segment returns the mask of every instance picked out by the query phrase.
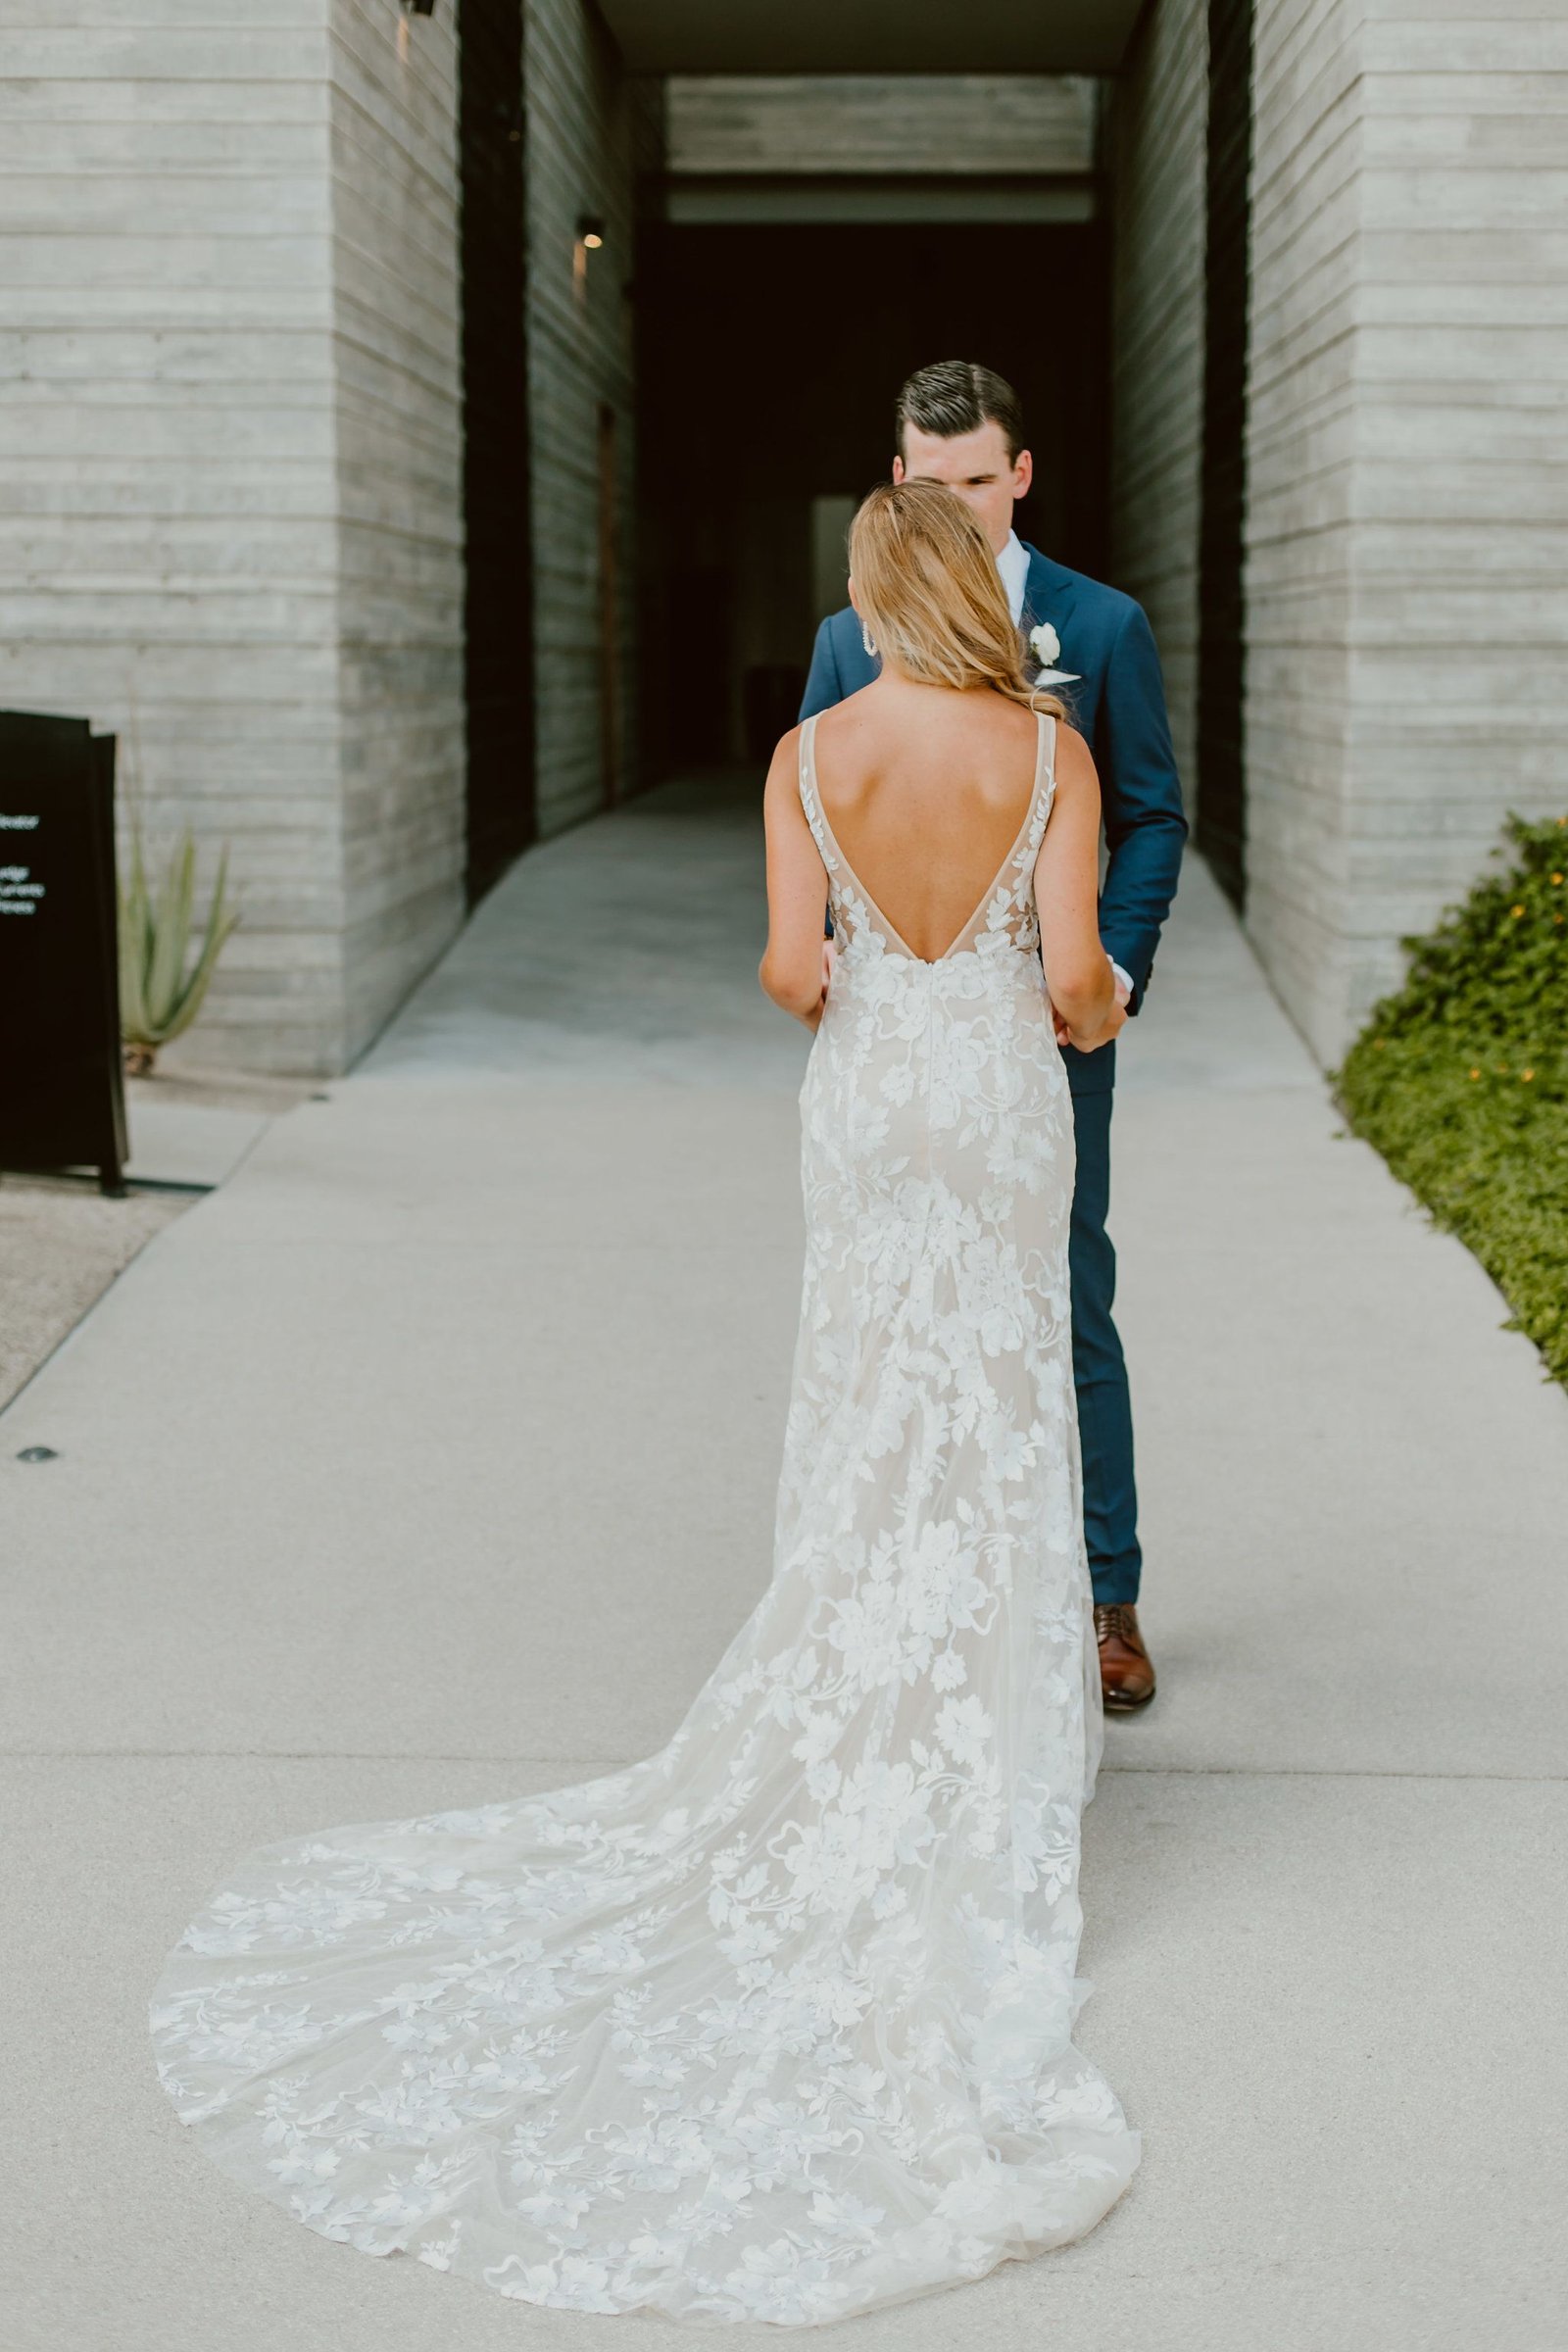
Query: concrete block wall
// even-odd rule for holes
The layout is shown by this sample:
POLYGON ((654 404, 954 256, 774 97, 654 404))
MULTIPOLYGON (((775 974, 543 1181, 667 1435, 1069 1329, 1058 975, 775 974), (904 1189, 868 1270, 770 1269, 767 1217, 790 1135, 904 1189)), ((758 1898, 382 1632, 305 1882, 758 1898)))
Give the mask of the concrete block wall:
POLYGON ((175 1058, 307 1073, 340 1069, 458 919, 451 838, 463 764, 448 669, 458 644, 450 592, 455 513, 445 510, 458 388, 455 324, 426 322, 422 386, 410 400, 404 309, 416 280, 456 279, 450 221, 452 20, 417 24, 400 65, 394 0, 281 0, 262 17, 236 0, 206 0, 171 15, 136 0, 80 0, 69 27, 13 27, 0 68, 0 334, 7 389, 0 416, 11 491, 0 526, 0 702, 86 716, 122 737, 122 776, 152 843, 191 824, 209 873, 225 843, 244 910, 202 1017, 175 1058), (399 211, 400 149, 432 180, 417 262, 399 211), (409 434, 435 445, 423 481, 411 487, 409 434), (389 548, 409 559, 388 617, 389 548))
POLYGON ((1085 173, 1094 169, 1098 85, 1091 77, 1054 74, 900 74, 870 75, 670 75, 666 84, 668 166, 672 173, 762 174, 1085 173))
POLYGON ((327 34, 324 0, 304 0, 268 18, 214 0, 199 24, 86 0, 72 27, 12 26, 1 68, 4 237, 0 252, 7 511, 0 522, 0 701, 84 716, 122 736, 122 789, 134 791, 151 840, 191 823, 212 868, 220 843, 230 843, 246 919, 226 951, 199 1038, 216 1058, 269 1059, 269 1041, 286 1034, 302 1067, 329 1067, 341 1050, 335 501, 327 34))
POLYGON ((536 764, 539 831, 547 837, 626 793, 634 782, 636 594, 634 574, 635 435, 631 299, 636 191, 640 172, 658 163, 662 116, 660 85, 631 79, 592 0, 531 0, 525 15, 529 379, 533 444, 533 543, 535 601, 536 764), (617 774, 607 779, 604 764, 600 532, 600 405, 614 411, 615 551, 619 582, 615 664, 617 774), (577 222, 585 215, 604 220, 604 246, 583 260, 576 249, 577 222))
POLYGON ((1561 0, 1367 0, 1361 42, 1359 281, 1355 340, 1356 466, 1348 842, 1343 962, 1350 1019, 1398 977, 1400 935, 1423 928, 1483 870, 1506 809, 1568 813, 1568 753, 1562 732, 1568 639, 1568 12, 1561 0))
POLYGON ((462 918, 465 825, 463 466, 455 9, 409 21, 400 38, 397 0, 331 0, 332 330, 337 475, 338 621, 346 1044, 350 1055, 364 1046, 454 934, 462 918))
POLYGON ((1203 304, 1207 45, 1205 0, 1168 0, 1145 11, 1123 74, 1112 86, 1106 129, 1112 233, 1111 563, 1114 581, 1144 604, 1160 650, 1176 755, 1190 810, 1197 792, 1196 751, 1199 555, 1203 380, 1203 304))
POLYGON ((1246 585, 1247 915, 1250 932, 1286 1004, 1319 1051, 1331 1054, 1348 1004, 1346 940, 1350 777, 1350 637, 1356 559, 1357 333, 1360 314, 1362 168, 1361 0, 1258 0, 1254 22, 1253 144, 1246 585))
POLYGON ((1260 0, 1257 8, 1249 543, 1249 928, 1282 995, 1323 1059, 1336 1059, 1374 999, 1399 977, 1401 934, 1422 929, 1484 869, 1505 809, 1557 813, 1568 807, 1558 711, 1568 640, 1568 471, 1561 458, 1568 313, 1560 294, 1568 183, 1568 20, 1561 9, 1498 0, 1486 13, 1462 0, 1260 0))

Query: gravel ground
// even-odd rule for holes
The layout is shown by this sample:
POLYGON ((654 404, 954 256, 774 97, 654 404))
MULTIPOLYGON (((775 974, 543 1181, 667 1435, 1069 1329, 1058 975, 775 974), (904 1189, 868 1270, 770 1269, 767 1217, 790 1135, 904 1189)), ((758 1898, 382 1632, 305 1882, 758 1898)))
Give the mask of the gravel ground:
POLYGON ((104 1199, 88 1183, 43 1177, 0 1177, 0 1407, 10 1400, 86 1313, 145 1244, 189 1205, 197 1196, 133 1194, 122 1200, 104 1199))
MULTIPOLYGON (((132 1190, 124 1200, 106 1200, 89 1180, 65 1177, 0 1174, 0 1410, 11 1400, 152 1238, 202 1196, 132 1190)), ((146 1174, 186 1176, 192 1150, 189 1114, 246 1112, 264 1120, 292 1107, 314 1091, 310 1081, 180 1067, 177 1057, 153 1078, 127 1081, 125 1093, 133 1146, 132 1159, 146 1174), (174 1166, 163 1165, 159 1144, 170 1111, 186 1115, 174 1166)), ((219 1183, 228 1172, 232 1147, 220 1119, 210 1168, 206 1150, 196 1148, 196 1172, 203 1182, 219 1183)))

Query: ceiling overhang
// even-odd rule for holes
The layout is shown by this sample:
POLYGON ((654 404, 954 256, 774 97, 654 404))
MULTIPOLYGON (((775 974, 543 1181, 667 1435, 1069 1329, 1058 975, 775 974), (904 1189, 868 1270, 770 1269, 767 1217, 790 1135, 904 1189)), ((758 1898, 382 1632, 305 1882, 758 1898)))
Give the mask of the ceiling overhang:
POLYGON ((1143 0, 793 0, 782 9, 776 0, 601 0, 603 11, 631 71, 682 74, 1104 74, 1119 71, 1143 0))

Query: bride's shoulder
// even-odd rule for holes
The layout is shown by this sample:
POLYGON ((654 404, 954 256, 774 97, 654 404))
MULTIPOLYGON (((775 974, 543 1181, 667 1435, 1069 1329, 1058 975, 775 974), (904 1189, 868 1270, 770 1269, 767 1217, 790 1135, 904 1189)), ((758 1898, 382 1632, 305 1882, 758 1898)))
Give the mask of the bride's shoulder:
POLYGON ((787 731, 777 742, 767 773, 764 786, 764 798, 793 795, 798 791, 805 722, 801 722, 787 731))
POLYGON ((1095 763, 1087 739, 1064 717, 1056 720, 1054 760, 1058 777, 1064 772, 1097 774, 1095 763))
POLYGON ((1064 718, 1057 721, 1055 742, 1052 762, 1056 800, 1060 802, 1079 796, 1092 796, 1098 804, 1100 790, 1098 769, 1088 743, 1084 736, 1064 718))
POLYGON ((819 762, 824 751, 835 772, 841 774, 847 767, 854 769, 867 758, 875 760, 900 740, 901 726, 897 710, 890 711, 885 697, 877 695, 875 681, 821 711, 815 721, 814 760, 819 762))
POLYGON ((874 680, 820 711, 817 722, 819 732, 824 730, 829 738, 858 732, 869 721, 874 724, 877 712, 885 709, 885 698, 875 692, 879 680, 874 680))

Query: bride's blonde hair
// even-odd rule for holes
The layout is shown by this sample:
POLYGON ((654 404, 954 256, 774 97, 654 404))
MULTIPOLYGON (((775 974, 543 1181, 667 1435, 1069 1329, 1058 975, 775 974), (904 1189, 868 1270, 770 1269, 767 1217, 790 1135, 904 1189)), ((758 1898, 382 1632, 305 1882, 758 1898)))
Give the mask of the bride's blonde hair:
POLYGON ((1025 672, 1022 635, 1013 621, 991 546, 970 509, 947 485, 923 479, 878 485, 865 497, 851 525, 849 555, 858 611, 875 650, 897 669, 915 680, 959 690, 984 685, 1033 710, 1063 717, 1066 708, 1056 697, 1030 686, 1025 672))

